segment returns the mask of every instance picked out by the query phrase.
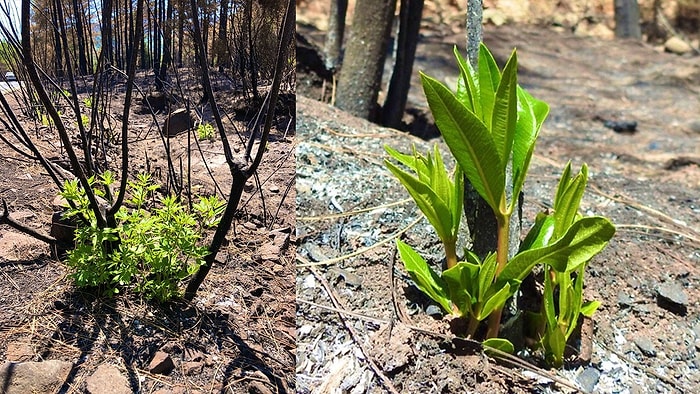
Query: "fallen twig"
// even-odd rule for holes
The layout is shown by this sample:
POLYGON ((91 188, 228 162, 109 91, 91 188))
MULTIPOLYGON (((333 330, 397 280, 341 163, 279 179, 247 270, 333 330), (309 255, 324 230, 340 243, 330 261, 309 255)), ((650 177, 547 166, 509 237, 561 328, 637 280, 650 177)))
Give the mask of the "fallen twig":
MULTIPOLYGON (((360 349, 372 370, 391 394, 398 394, 398 392, 391 381, 375 363, 354 329, 346 320, 342 313, 338 313, 338 315, 343 324, 350 334, 354 342, 360 349)), ((341 304, 335 296, 330 286, 325 278, 313 267, 307 267, 312 273, 321 283, 325 289, 328 296, 335 307, 339 311, 343 309, 341 304)))
POLYGON ((55 238, 41 233, 20 223, 16 221, 10 217, 6 201, 2 198, 3 211, 1 216, 0 214, 0 224, 6 224, 13 228, 14 228, 35 238, 51 245, 53 245, 57 242, 55 238))

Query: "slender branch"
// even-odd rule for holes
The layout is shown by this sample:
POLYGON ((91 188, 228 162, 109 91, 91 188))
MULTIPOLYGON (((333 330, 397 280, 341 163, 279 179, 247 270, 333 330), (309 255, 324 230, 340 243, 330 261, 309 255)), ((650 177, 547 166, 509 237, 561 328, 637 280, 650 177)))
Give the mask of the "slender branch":
MULTIPOLYGON (((128 131, 129 125, 128 123, 135 77, 136 64, 137 56, 142 39, 143 33, 143 23, 136 23, 136 31, 134 37, 133 47, 131 52, 127 71, 128 75, 126 93, 124 101, 124 107, 122 119, 122 144, 121 151, 122 157, 120 186, 117 197, 107 214, 108 220, 114 220, 112 219, 123 203, 125 192, 127 188, 129 155, 128 138, 128 131)), ((143 20, 143 0, 137 0, 137 7, 136 20, 139 21, 143 20)))
POLYGON ((35 238, 51 245, 55 244, 57 241, 56 239, 50 236, 43 234, 16 221, 10 217, 6 201, 3 198, 2 203, 3 207, 3 211, 0 217, 0 224, 6 224, 13 228, 14 228, 35 238))
POLYGON ((100 210, 96 197, 80 164, 73 148, 67 131, 56 109, 52 103, 39 77, 31 50, 30 27, 30 0, 22 0, 21 13, 21 22, 22 50, 24 58, 24 63, 30 80, 35 89, 37 94, 57 128, 60 139, 64 146, 73 170, 76 176, 83 187, 92 209, 95 214, 98 227, 102 228, 106 227, 106 222, 105 218, 100 210))

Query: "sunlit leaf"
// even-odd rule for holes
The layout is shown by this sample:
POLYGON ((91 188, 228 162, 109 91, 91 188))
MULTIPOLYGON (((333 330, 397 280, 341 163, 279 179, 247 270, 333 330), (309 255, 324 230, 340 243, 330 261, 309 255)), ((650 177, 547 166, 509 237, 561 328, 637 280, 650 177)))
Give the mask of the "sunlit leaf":
POLYGON ((440 305, 442 306, 445 311, 452 313, 451 303, 448 297, 446 282, 434 272, 423 258, 411 247, 402 241, 397 239, 397 247, 401 258, 407 271, 419 289, 440 305))
POLYGON ((505 181, 505 174, 499 170, 498 165, 501 161, 493 139, 485 125, 470 111, 456 99, 453 93, 438 81, 425 75, 421 74, 425 93, 436 123, 453 155, 474 187, 493 209, 498 209, 504 189, 505 181))
POLYGON ((548 264, 558 271, 571 271, 589 260, 603 249, 614 234, 615 228, 608 219, 601 217, 587 217, 579 220, 570 227, 564 236, 551 245, 537 249, 527 250, 516 255, 506 266, 499 276, 499 280, 507 281, 511 279, 523 280, 534 266, 538 264, 548 264))

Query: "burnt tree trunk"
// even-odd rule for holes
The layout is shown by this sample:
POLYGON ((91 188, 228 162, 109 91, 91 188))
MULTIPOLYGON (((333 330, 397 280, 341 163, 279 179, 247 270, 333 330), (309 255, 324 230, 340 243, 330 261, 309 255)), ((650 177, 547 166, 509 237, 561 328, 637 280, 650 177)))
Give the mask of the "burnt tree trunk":
POLYGON ((345 22, 348 4, 348 0, 331 0, 328 31, 326 37, 324 50, 325 60, 325 66, 327 70, 334 71, 339 68, 341 60, 341 52, 345 29, 345 22))
POLYGON ((421 18, 424 0, 401 0, 398 44, 396 59, 383 110, 383 118, 382 123, 386 126, 394 128, 400 128, 410 86, 412 71, 419 34, 421 18))
POLYGON ((639 6, 637 0, 615 0, 614 4, 615 18, 615 35, 619 38, 630 38, 641 39, 641 32, 639 6))
MULTIPOLYGON (((469 181, 465 179, 464 210, 472 245, 472 250, 483 259, 488 253, 497 251, 497 222, 493 211, 482 197, 478 194, 469 181)), ((478 56, 480 43, 483 39, 482 21, 483 17, 483 5, 482 0, 469 0, 467 11, 467 57, 474 70, 478 70, 478 56)), ((509 240, 510 238, 508 258, 512 258, 518 251, 520 242, 521 222, 521 213, 519 209, 511 215, 509 240)), ((512 191, 512 169, 510 164, 507 169, 506 179, 507 191, 512 191)), ((520 197, 507 194, 507 200, 520 197)), ((523 204, 519 203, 519 207, 523 204)))
POLYGON ((377 113, 377 101, 378 93, 381 87, 382 77, 396 0, 358 0, 352 26, 351 37, 347 46, 342 68, 338 82, 336 106, 356 116, 370 120, 375 120, 377 113))
POLYGON ((85 29, 84 30, 83 23, 84 16, 77 0, 73 0, 72 5, 75 15, 75 34, 78 47, 78 73, 82 76, 88 74, 87 59, 85 29))

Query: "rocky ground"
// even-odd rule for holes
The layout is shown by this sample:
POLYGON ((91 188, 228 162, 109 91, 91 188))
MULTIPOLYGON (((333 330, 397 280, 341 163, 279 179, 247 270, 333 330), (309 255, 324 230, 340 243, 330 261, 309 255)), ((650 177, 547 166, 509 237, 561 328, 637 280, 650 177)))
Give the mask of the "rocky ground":
MULTIPOLYGON (((246 186, 233 227, 210 272, 192 303, 177 302, 161 305, 128 293, 112 298, 94 295, 74 286, 64 263, 54 258, 47 245, 5 225, 0 225, 0 358, 6 362, 0 369, 3 392, 122 393, 142 392, 175 393, 245 392, 266 393, 296 392, 293 368, 295 357, 294 303, 292 259, 294 255, 294 148, 295 132, 293 92, 285 92, 258 176, 246 186)), ((7 202, 10 217, 40 232, 49 233, 57 189, 39 165, 0 143, 0 198, 7 202)), ((188 156, 191 160, 191 185, 195 194, 227 196, 231 179, 218 135, 212 140, 199 140, 196 131, 167 138, 172 156, 187 174, 188 156)), ((134 173, 149 170, 163 187, 167 172, 165 150, 152 116, 138 100, 132 107, 130 121, 130 170, 134 173)), ((216 99, 226 116, 225 125, 236 155, 244 151, 243 141, 250 134, 247 124, 257 108, 247 108, 230 80, 215 74, 216 99)), ((53 128, 20 116, 24 126, 46 156, 59 163, 64 159, 53 128)), ((192 72, 181 68, 182 83, 194 103, 202 96, 192 72)), ((119 127, 123 90, 117 86, 110 109, 112 127, 119 127)), ((138 84, 148 93, 152 76, 141 75, 138 84)), ((203 122, 214 123, 206 105, 199 108, 203 122)), ((119 162, 118 149, 113 145, 106 151, 112 162, 119 162)), ((166 114, 161 112, 155 117, 162 126, 166 114)), ((6 96, 18 106, 18 100, 6 92, 6 96)))
MULTIPOLYGON (((529 365, 498 362, 451 340, 447 322, 437 314, 427 298, 418 292, 395 255, 393 239, 399 236, 428 255, 435 264, 441 260, 441 244, 400 185, 383 166, 384 143, 406 152, 412 143, 424 152, 440 139, 423 140, 395 130, 381 128, 315 101, 326 96, 315 75, 300 75, 297 87, 306 96, 298 98, 297 209, 298 214, 297 293, 297 383, 299 392, 404 393, 513 392, 694 392, 700 385, 700 310, 697 303, 700 290, 700 67, 696 57, 671 54, 647 44, 577 36, 559 29, 521 25, 485 28, 485 41, 501 65, 515 46, 519 50, 519 82, 535 96, 550 103, 551 111, 538 143, 525 190, 524 227, 528 229, 535 214, 549 206, 558 176, 569 159, 576 168, 587 162, 591 180, 582 204, 582 213, 609 216, 618 231, 606 249, 589 264, 584 294, 603 303, 593 319, 591 361, 557 371, 541 369, 541 360, 525 357, 529 365), (608 121, 637 122, 634 131, 616 132, 608 121)), ((435 26, 421 34, 415 67, 454 86, 457 73, 451 54, 453 45, 463 46, 463 34, 435 26)), ((405 119, 414 134, 435 135, 416 75, 409 96, 409 114, 405 119)), ((304 24, 297 29, 312 42, 321 43, 322 33, 304 24)))

